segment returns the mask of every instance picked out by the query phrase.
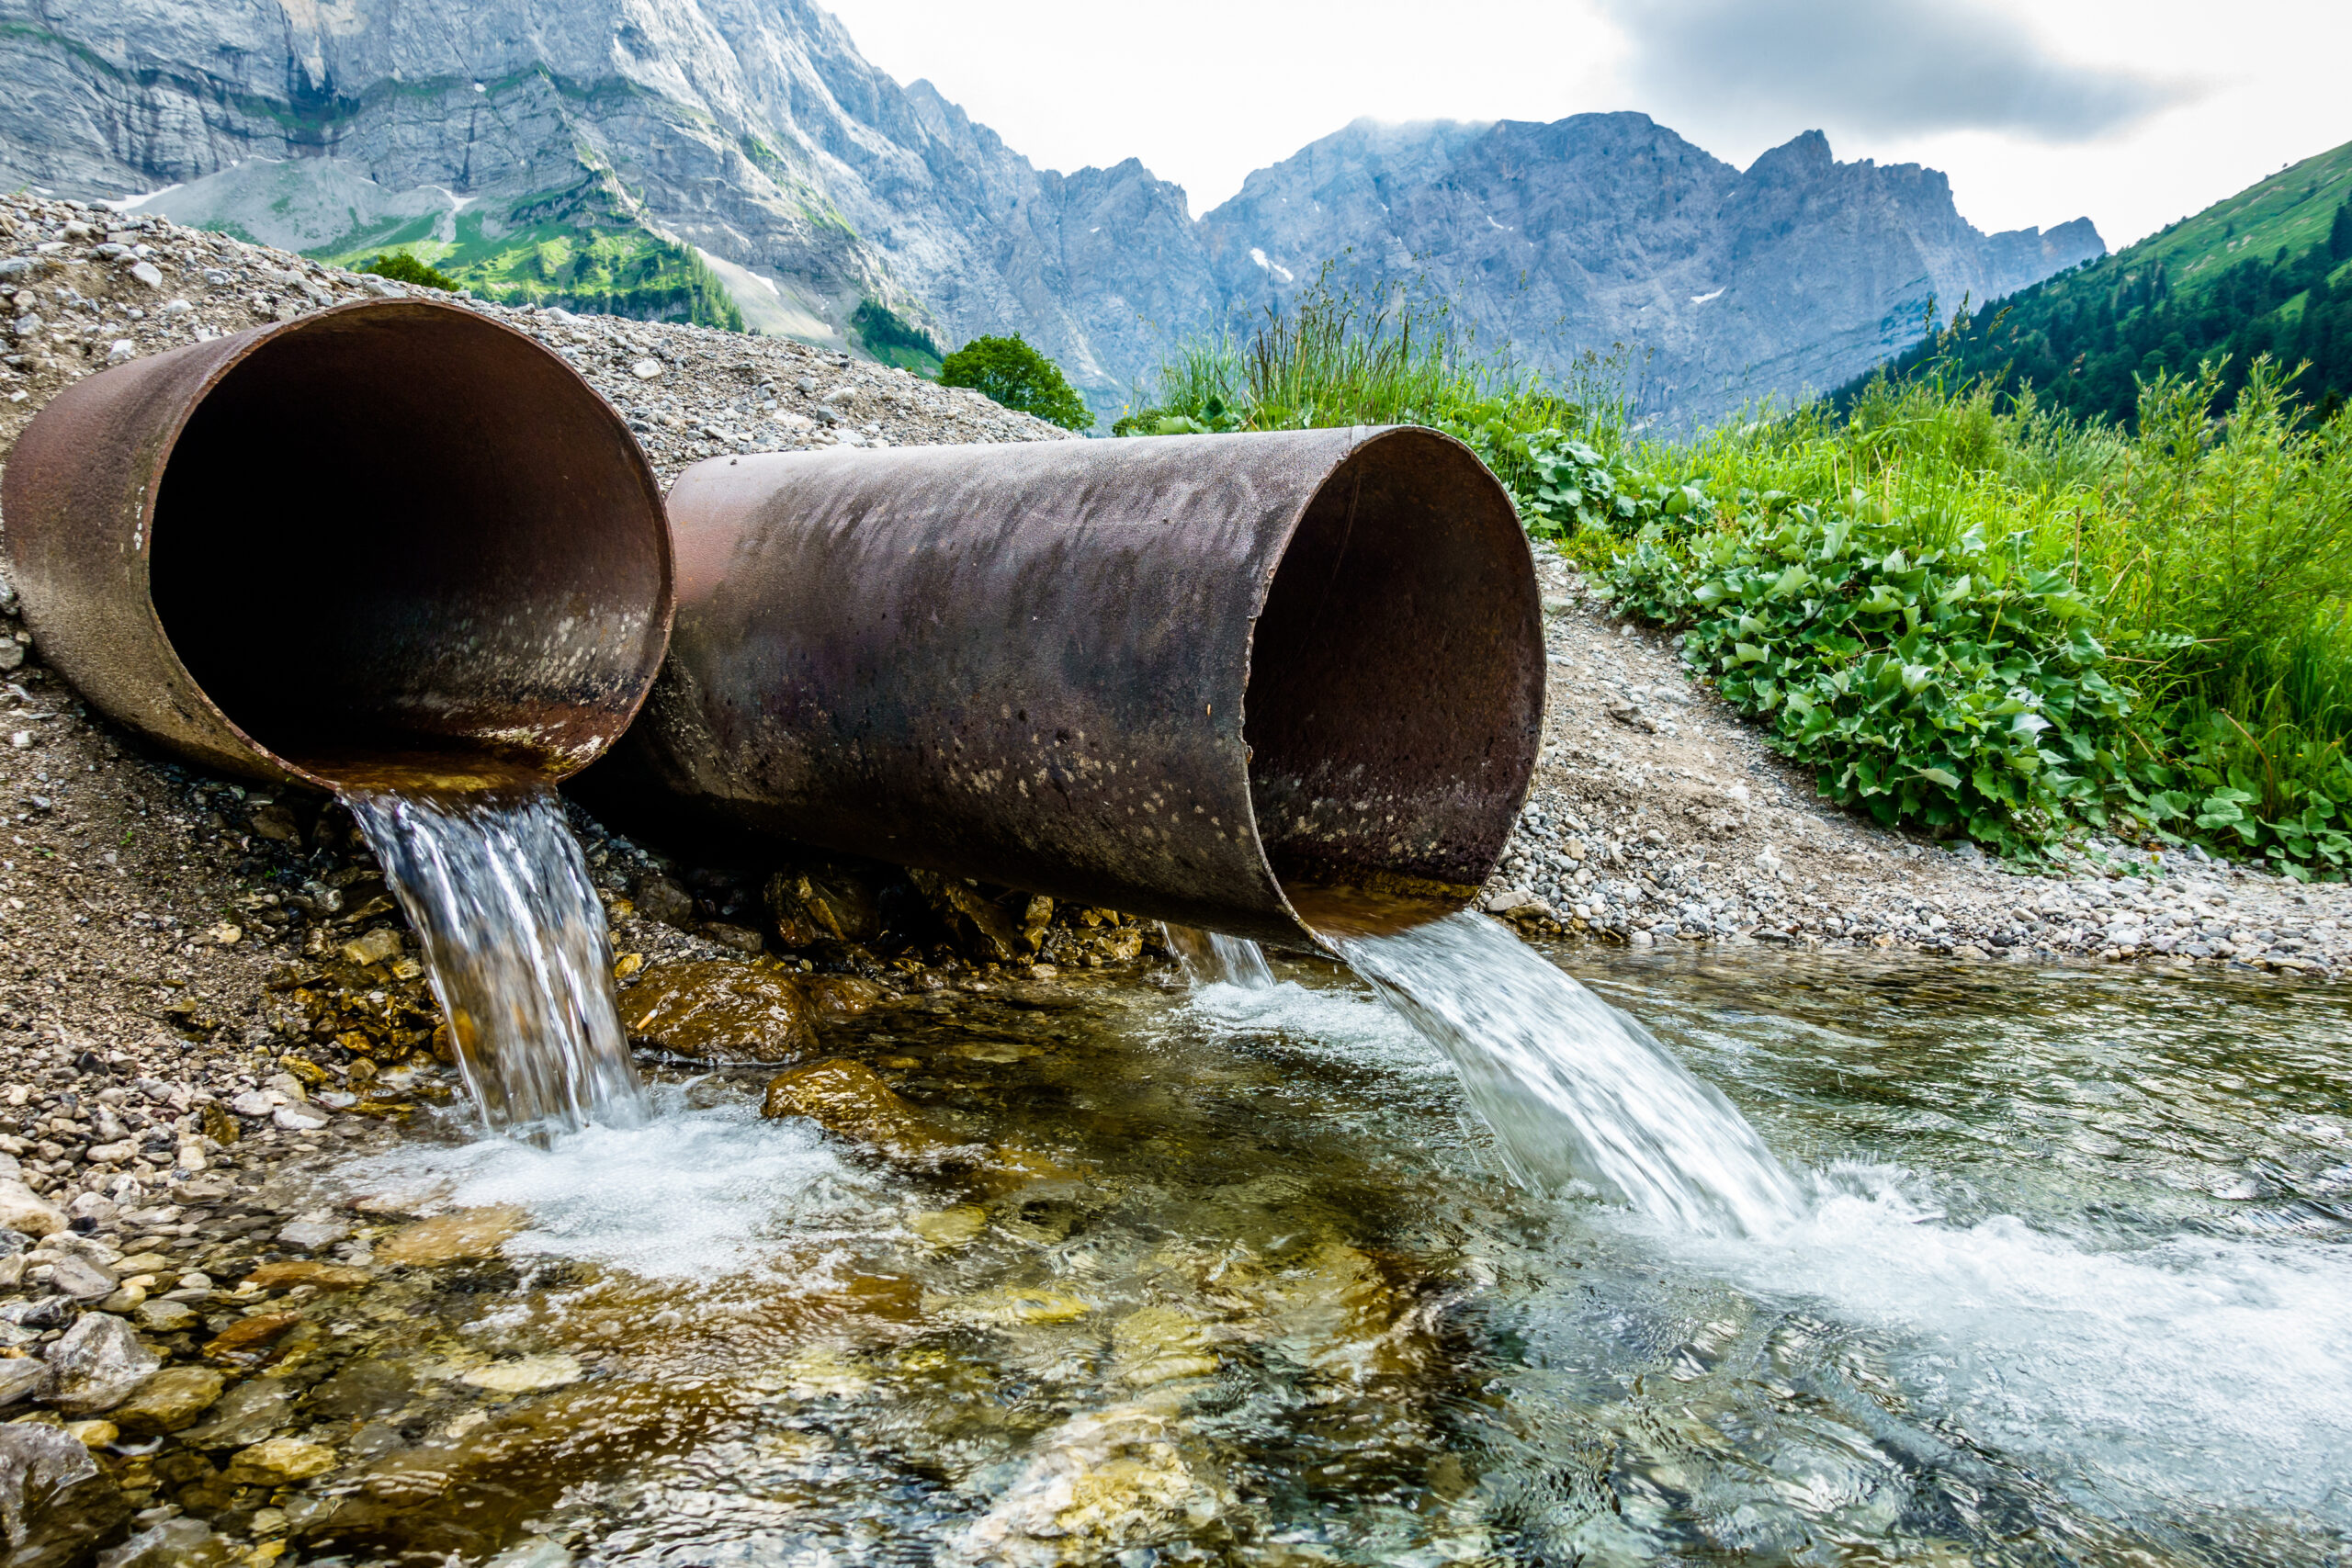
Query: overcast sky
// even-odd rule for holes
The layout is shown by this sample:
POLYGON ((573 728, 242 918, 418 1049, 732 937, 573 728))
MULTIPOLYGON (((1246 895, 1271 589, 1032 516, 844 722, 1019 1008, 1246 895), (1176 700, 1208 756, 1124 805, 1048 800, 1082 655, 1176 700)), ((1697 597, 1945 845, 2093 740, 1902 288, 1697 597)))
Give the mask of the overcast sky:
POLYGON ((1237 192, 1245 175, 1358 118, 1551 120, 1576 113, 1635 108, 1736 165, 1807 128, 1825 130, 1838 158, 1923 163, 1950 174, 1962 214, 1984 230, 2048 225, 2087 213, 2118 247, 2306 156, 2352 139, 2352 0, 1360 0, 1346 6, 1279 0, 1190 0, 1182 6, 1109 6, 1087 0, 832 0, 865 55, 903 82, 924 76, 1038 165, 1067 170, 1133 157, 1187 189, 1195 216, 1237 192))

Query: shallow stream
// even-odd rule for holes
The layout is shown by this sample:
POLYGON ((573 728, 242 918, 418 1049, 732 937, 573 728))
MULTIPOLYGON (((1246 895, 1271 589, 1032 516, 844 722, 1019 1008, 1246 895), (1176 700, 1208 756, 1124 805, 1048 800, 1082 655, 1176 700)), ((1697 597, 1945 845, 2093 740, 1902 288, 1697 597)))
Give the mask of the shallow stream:
POLYGON ((826 1053, 865 1064, 922 1111, 931 1133, 894 1156, 756 1111, 768 1068, 657 1082, 650 1124, 561 1135, 548 1151, 448 1126, 334 1178, 397 1209, 463 1211, 408 1247, 409 1269, 313 1314, 329 1331, 301 1410, 356 1462, 288 1517, 300 1556, 672 1563, 1233 1562, 2340 1563, 2352 1542, 2352 998, 2322 989, 2135 973, 1592 954, 1572 966, 1729 1096, 1805 1190, 1800 1218, 1750 1237, 1702 1235, 1510 1183, 1446 1060, 1362 984, 1322 964, 1276 962, 1272 989, 1073 977, 921 996, 827 1028, 826 1053))

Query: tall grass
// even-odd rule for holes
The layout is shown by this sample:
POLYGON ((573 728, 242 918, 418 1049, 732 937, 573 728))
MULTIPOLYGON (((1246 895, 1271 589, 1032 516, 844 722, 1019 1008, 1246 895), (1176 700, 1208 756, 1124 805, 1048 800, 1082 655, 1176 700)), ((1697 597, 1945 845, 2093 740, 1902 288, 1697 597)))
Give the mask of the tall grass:
POLYGON ((1354 423, 1428 423, 1468 441, 1507 483, 1531 532, 1554 536, 1635 610, 1686 627, 1685 652, 1788 751, 1817 765, 1826 792, 1888 820, 2025 852, 2090 825, 2152 841, 2199 841, 2225 853, 2266 856, 2299 875, 2352 869, 2352 418, 2315 423, 2288 392, 2292 378, 2269 362, 2159 377, 2143 386, 2135 433, 2071 419, 2019 393, 1938 375, 1872 382, 1838 407, 1759 408, 1688 440, 1645 437, 1629 419, 1629 355, 1588 356, 1569 377, 1544 380, 1485 344, 1442 303, 1405 289, 1371 298, 1332 288, 1320 282, 1241 340, 1182 345, 1170 355, 1121 433, 1277 429, 1354 423))

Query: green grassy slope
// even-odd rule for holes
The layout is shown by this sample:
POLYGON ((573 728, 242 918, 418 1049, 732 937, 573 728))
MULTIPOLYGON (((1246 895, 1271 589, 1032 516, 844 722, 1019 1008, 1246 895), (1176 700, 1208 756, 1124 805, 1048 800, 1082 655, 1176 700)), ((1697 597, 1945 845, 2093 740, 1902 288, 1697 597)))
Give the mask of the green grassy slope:
POLYGON ((2282 247, 2296 255, 2326 240, 2335 211, 2352 193, 2352 141, 2295 164, 2127 248, 2112 259, 2131 270, 2154 264, 2165 267, 2175 290, 2209 285, 2234 261, 2271 257, 2282 247))

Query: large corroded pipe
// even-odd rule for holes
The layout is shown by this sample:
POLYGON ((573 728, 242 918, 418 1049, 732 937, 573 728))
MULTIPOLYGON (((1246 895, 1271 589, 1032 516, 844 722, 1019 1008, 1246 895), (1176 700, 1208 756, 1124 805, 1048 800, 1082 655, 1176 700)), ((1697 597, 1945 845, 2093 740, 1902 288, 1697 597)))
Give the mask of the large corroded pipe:
POLYGON ((1532 561, 1505 491, 1464 446, 1425 428, 1363 429, 749 457, 705 461, 682 475, 668 497, 679 560, 680 610, 669 663, 616 763, 621 788, 650 791, 732 828, 1279 942, 1317 942, 1360 913, 1364 892, 1458 908, 1493 868, 1523 799, 1538 746, 1544 660, 1532 561))
POLYGON ((222 772, 333 786, 410 753, 488 755, 560 777, 586 764, 625 729, 660 668, 673 605, 670 545, 657 481, 620 417, 561 359, 522 334, 459 306, 381 299, 349 305, 134 361, 67 388, 28 426, 7 460, 0 506, 11 570, 42 654, 98 708, 187 756, 222 772))

